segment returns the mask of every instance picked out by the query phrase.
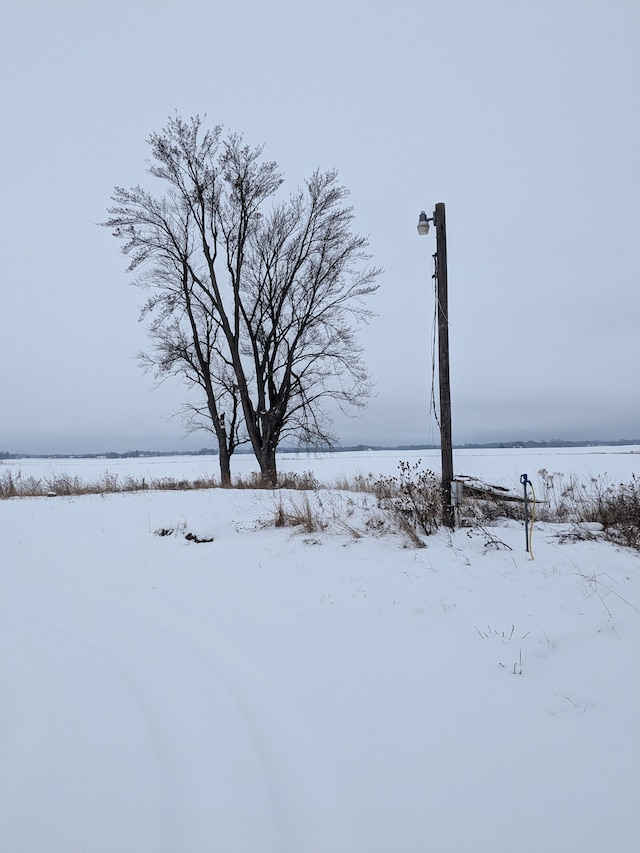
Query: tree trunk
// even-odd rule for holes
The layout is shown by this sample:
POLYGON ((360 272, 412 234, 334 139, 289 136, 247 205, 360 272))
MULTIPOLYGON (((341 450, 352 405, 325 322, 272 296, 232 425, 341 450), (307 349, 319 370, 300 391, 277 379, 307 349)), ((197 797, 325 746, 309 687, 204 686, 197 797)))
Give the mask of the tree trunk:
POLYGON ((219 444, 219 457, 220 475, 221 487, 226 488, 231 488, 231 475, 230 462, 231 456, 225 443, 221 442, 219 444))
POLYGON ((261 484, 263 488, 271 489, 277 487, 277 475, 276 452, 274 447, 263 447, 258 460, 260 466, 261 478, 261 484))

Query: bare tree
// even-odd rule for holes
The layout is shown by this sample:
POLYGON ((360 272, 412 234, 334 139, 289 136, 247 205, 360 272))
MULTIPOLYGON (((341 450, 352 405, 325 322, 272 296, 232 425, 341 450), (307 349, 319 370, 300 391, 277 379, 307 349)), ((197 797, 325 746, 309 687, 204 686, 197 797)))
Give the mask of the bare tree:
POLYGON ((142 270, 136 282, 154 290, 142 313, 151 318, 149 330, 153 345, 143 358, 160 376, 177 374, 202 389, 207 405, 190 407, 192 425, 202 424, 203 412, 216 435, 227 464, 244 431, 258 460, 264 485, 276 484, 276 449, 285 435, 307 445, 326 446, 334 442, 324 404, 333 399, 345 410, 363 406, 371 391, 356 334, 357 322, 370 316, 363 300, 375 291, 378 270, 368 267, 367 240, 351 233, 352 210, 343 203, 349 192, 338 184, 336 172, 316 172, 297 193, 284 201, 275 199, 283 180, 275 163, 261 160, 262 148, 249 148, 237 134, 223 138, 221 127, 206 132, 199 117, 185 121, 175 116, 161 133, 150 136, 153 157, 148 172, 164 184, 165 194, 158 199, 140 188, 116 190, 107 226, 124 241, 123 252, 131 257, 130 270, 142 270))
POLYGON ((308 446, 329 446, 335 442, 323 404, 331 398, 344 410, 363 407, 371 391, 357 338, 355 320, 365 320, 370 314, 363 302, 377 288, 374 282, 379 270, 367 268, 366 239, 351 233, 352 210, 342 204, 349 192, 338 184, 335 171, 315 172, 302 190, 272 209, 251 235, 240 292, 243 319, 248 332, 244 354, 251 371, 255 401, 252 420, 247 420, 247 431, 267 482, 275 475, 275 450, 284 436, 293 437, 308 446))
POLYGON ((232 380, 233 373, 225 359, 219 342, 224 341, 217 316, 194 281, 191 270, 196 250, 193 244, 193 217, 189 209, 174 194, 158 199, 140 188, 129 189, 116 188, 114 198, 117 206, 110 209, 110 219, 104 224, 114 229, 114 235, 127 240, 122 252, 133 257, 128 270, 141 270, 134 284, 151 289, 153 293, 141 309, 141 319, 147 319, 151 347, 138 355, 142 364, 161 380, 171 375, 179 376, 189 385, 200 389, 202 404, 186 403, 184 413, 188 430, 203 427, 215 434, 218 443, 221 485, 231 485, 230 460, 234 450, 242 440, 238 387, 232 380))

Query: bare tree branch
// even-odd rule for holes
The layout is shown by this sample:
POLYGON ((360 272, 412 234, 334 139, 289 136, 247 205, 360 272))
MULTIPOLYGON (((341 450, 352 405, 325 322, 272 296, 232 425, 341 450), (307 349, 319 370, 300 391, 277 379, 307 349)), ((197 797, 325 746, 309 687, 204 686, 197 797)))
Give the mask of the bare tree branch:
POLYGON ((250 148, 239 134, 223 136, 221 126, 206 131, 199 116, 186 121, 175 115, 161 132, 150 137, 152 156, 147 172, 163 186, 165 193, 157 197, 138 186, 130 190, 116 188, 106 224, 123 243, 122 252, 130 258, 128 270, 137 273, 136 284, 151 291, 140 312, 146 322, 151 344, 141 361, 160 378, 173 374, 201 392, 203 402, 188 403, 183 410, 187 429, 206 428, 217 436, 221 457, 221 476, 230 482, 230 456, 240 441, 250 441, 267 485, 276 482, 276 449, 285 436, 306 445, 325 446, 336 443, 324 406, 332 399, 346 412, 363 408, 372 389, 357 338, 357 326, 371 316, 365 302, 376 290, 379 270, 369 266, 368 241, 352 232, 353 210, 345 204, 349 192, 338 183, 336 171, 315 171, 303 187, 284 200, 275 200, 283 180, 276 163, 262 160, 262 148, 250 148))

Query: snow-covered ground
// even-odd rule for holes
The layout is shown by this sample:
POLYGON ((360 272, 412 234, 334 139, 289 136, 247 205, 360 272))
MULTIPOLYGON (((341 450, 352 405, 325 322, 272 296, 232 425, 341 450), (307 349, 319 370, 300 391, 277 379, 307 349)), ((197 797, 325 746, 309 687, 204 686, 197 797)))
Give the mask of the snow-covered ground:
MULTIPOLYGON (((585 477, 607 474, 613 482, 628 481, 632 473, 640 474, 640 446, 613 447, 505 449, 455 449, 454 454, 454 468, 456 475, 476 476, 519 489, 519 474, 526 473, 537 486, 536 474, 540 469, 567 474, 576 474, 585 477)), ((217 456, 172 456, 168 457, 113 459, 19 459, 0 462, 0 476, 4 470, 21 471, 24 476, 55 476, 61 473, 96 481, 106 471, 119 477, 193 479, 219 476, 217 456)), ((424 468, 440 471, 440 450, 372 451, 340 452, 326 454, 286 453, 279 456, 278 466, 281 471, 301 473, 312 470, 326 484, 343 477, 396 474, 399 459, 412 464, 420 462, 424 468)), ((232 457, 232 475, 244 476, 259 470, 253 454, 237 453, 232 457)))
MULTIPOLYGON (((597 541, 560 542, 557 525, 534 528, 534 561, 525 551, 523 526, 512 521, 491 530, 439 532, 420 550, 405 548, 399 536, 355 535, 339 523, 323 534, 301 534, 264 525, 278 498, 266 492, 212 490, 197 492, 146 492, 72 498, 31 498, 0 501, 0 851, 10 853, 422 853, 605 853, 637 853, 640 836, 640 554, 597 541), (187 531, 215 541, 199 544, 184 538, 187 531)), ((627 482, 640 468, 639 448, 591 449, 572 451, 457 451, 455 471, 516 487, 521 472, 533 478, 539 468, 627 482)), ((134 475, 188 477, 215 472, 216 459, 26 461, 7 463, 27 473, 61 469, 90 478, 107 470, 134 475)), ((437 468, 439 455, 407 452, 282 458, 281 469, 315 471, 320 480, 356 473, 394 473, 398 457, 437 468)), ((334 516, 362 532, 361 495, 324 494, 334 516)), ((238 457, 234 470, 253 470, 250 457, 238 457)))

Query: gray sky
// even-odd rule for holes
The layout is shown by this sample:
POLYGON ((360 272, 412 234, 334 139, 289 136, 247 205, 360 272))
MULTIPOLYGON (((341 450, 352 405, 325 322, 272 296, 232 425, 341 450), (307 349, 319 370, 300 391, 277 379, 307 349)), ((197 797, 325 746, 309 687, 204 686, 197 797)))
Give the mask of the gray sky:
POLYGON ((418 213, 444 201, 447 217, 453 438, 455 442, 540 438, 595 439, 640 437, 640 155, 640 4, 635 0, 448 0, 322 0, 246 0, 238 4, 223 0, 0 0, 2 155, 0 366, 0 450, 38 452, 195 448, 213 443, 203 432, 184 440, 180 420, 168 420, 186 394, 176 382, 156 388, 134 358, 147 341, 136 311, 145 294, 130 285, 116 239, 95 224, 104 220, 114 185, 145 184, 148 134, 161 129, 176 109, 182 116, 207 113, 208 121, 244 133, 249 144, 265 144, 265 156, 277 160, 292 191, 317 167, 335 167, 351 194, 357 231, 368 234, 375 263, 385 269, 371 306, 378 315, 361 335, 377 393, 363 418, 338 420, 336 426, 343 444, 436 442, 439 432, 429 410, 435 237, 416 235, 418 213))

